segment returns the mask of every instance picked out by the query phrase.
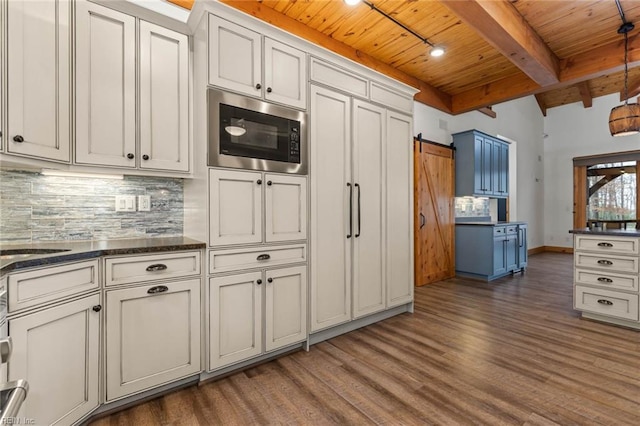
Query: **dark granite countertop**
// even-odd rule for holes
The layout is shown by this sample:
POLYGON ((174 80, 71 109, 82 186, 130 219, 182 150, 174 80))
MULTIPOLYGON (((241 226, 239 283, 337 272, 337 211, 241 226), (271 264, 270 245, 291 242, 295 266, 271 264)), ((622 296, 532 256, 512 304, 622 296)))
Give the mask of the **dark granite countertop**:
POLYGON ((598 235, 618 236, 629 237, 640 237, 640 230, 634 229, 627 230, 625 229, 597 229, 582 228, 578 229, 574 229, 569 231, 569 233, 577 234, 598 235))
POLYGON ((79 241, 63 241, 14 245, 0 245, 0 253, 16 250, 24 250, 28 251, 64 249, 68 251, 40 254, 28 254, 16 256, 0 256, 0 276, 18 269, 41 266, 70 261, 90 259, 110 255, 127 255, 143 253, 191 250, 198 250, 206 247, 205 243, 184 237, 156 237, 150 238, 111 240, 79 241))
POLYGON ((500 226, 509 225, 526 224, 526 222, 522 221, 507 221, 503 222, 487 221, 480 221, 476 222, 456 222, 455 225, 458 226, 462 225, 485 226, 500 226))

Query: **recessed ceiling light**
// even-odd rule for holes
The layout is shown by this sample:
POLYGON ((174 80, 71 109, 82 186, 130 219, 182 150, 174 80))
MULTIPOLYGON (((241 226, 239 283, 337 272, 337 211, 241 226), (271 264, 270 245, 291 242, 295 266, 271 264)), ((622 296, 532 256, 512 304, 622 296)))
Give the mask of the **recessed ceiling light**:
POLYGON ((430 51, 430 56, 434 57, 438 57, 442 56, 445 52, 444 48, 440 46, 433 46, 433 47, 430 51))
POLYGON ((362 0, 344 0, 344 1, 347 5, 352 6, 357 5, 362 0))

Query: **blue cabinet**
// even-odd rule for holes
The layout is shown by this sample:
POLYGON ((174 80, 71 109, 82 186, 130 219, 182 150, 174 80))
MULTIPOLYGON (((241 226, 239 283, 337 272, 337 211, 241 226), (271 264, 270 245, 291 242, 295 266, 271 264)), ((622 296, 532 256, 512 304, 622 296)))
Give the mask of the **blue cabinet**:
POLYGON ((516 223, 493 225, 489 223, 483 224, 472 224, 458 223, 456 227, 455 243, 456 247, 456 275, 477 278, 488 281, 522 270, 526 267, 526 224, 516 223))
POLYGON ((471 130, 453 135, 453 143, 456 150, 455 158, 456 164, 456 196, 475 196, 508 197, 508 144, 496 138, 476 130, 471 130))

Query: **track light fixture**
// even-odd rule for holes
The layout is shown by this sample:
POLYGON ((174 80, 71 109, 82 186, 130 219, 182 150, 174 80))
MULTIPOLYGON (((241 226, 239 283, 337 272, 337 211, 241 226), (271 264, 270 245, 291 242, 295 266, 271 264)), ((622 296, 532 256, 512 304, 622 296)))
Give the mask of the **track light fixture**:
POLYGON ((354 6, 362 2, 373 10, 377 12, 393 22, 422 41, 424 43, 431 47, 430 56, 435 57, 441 56, 445 53, 445 49, 441 46, 434 45, 430 41, 402 23, 392 16, 383 11, 370 2, 366 0, 344 0, 345 4, 350 6, 354 6))

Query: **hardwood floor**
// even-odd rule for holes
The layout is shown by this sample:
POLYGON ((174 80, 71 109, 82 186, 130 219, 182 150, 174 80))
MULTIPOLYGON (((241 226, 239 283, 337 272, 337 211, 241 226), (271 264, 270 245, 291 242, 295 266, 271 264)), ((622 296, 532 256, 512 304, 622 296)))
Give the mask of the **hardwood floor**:
POLYGON ((640 332, 580 319, 572 307, 572 255, 556 253, 544 253, 532 256, 526 274, 503 278, 489 284, 457 278, 415 289, 415 313, 402 315, 313 346, 309 352, 301 351, 214 382, 181 390, 93 422, 97 426, 115 425, 306 424, 394 424, 578 425, 640 425, 640 332))

